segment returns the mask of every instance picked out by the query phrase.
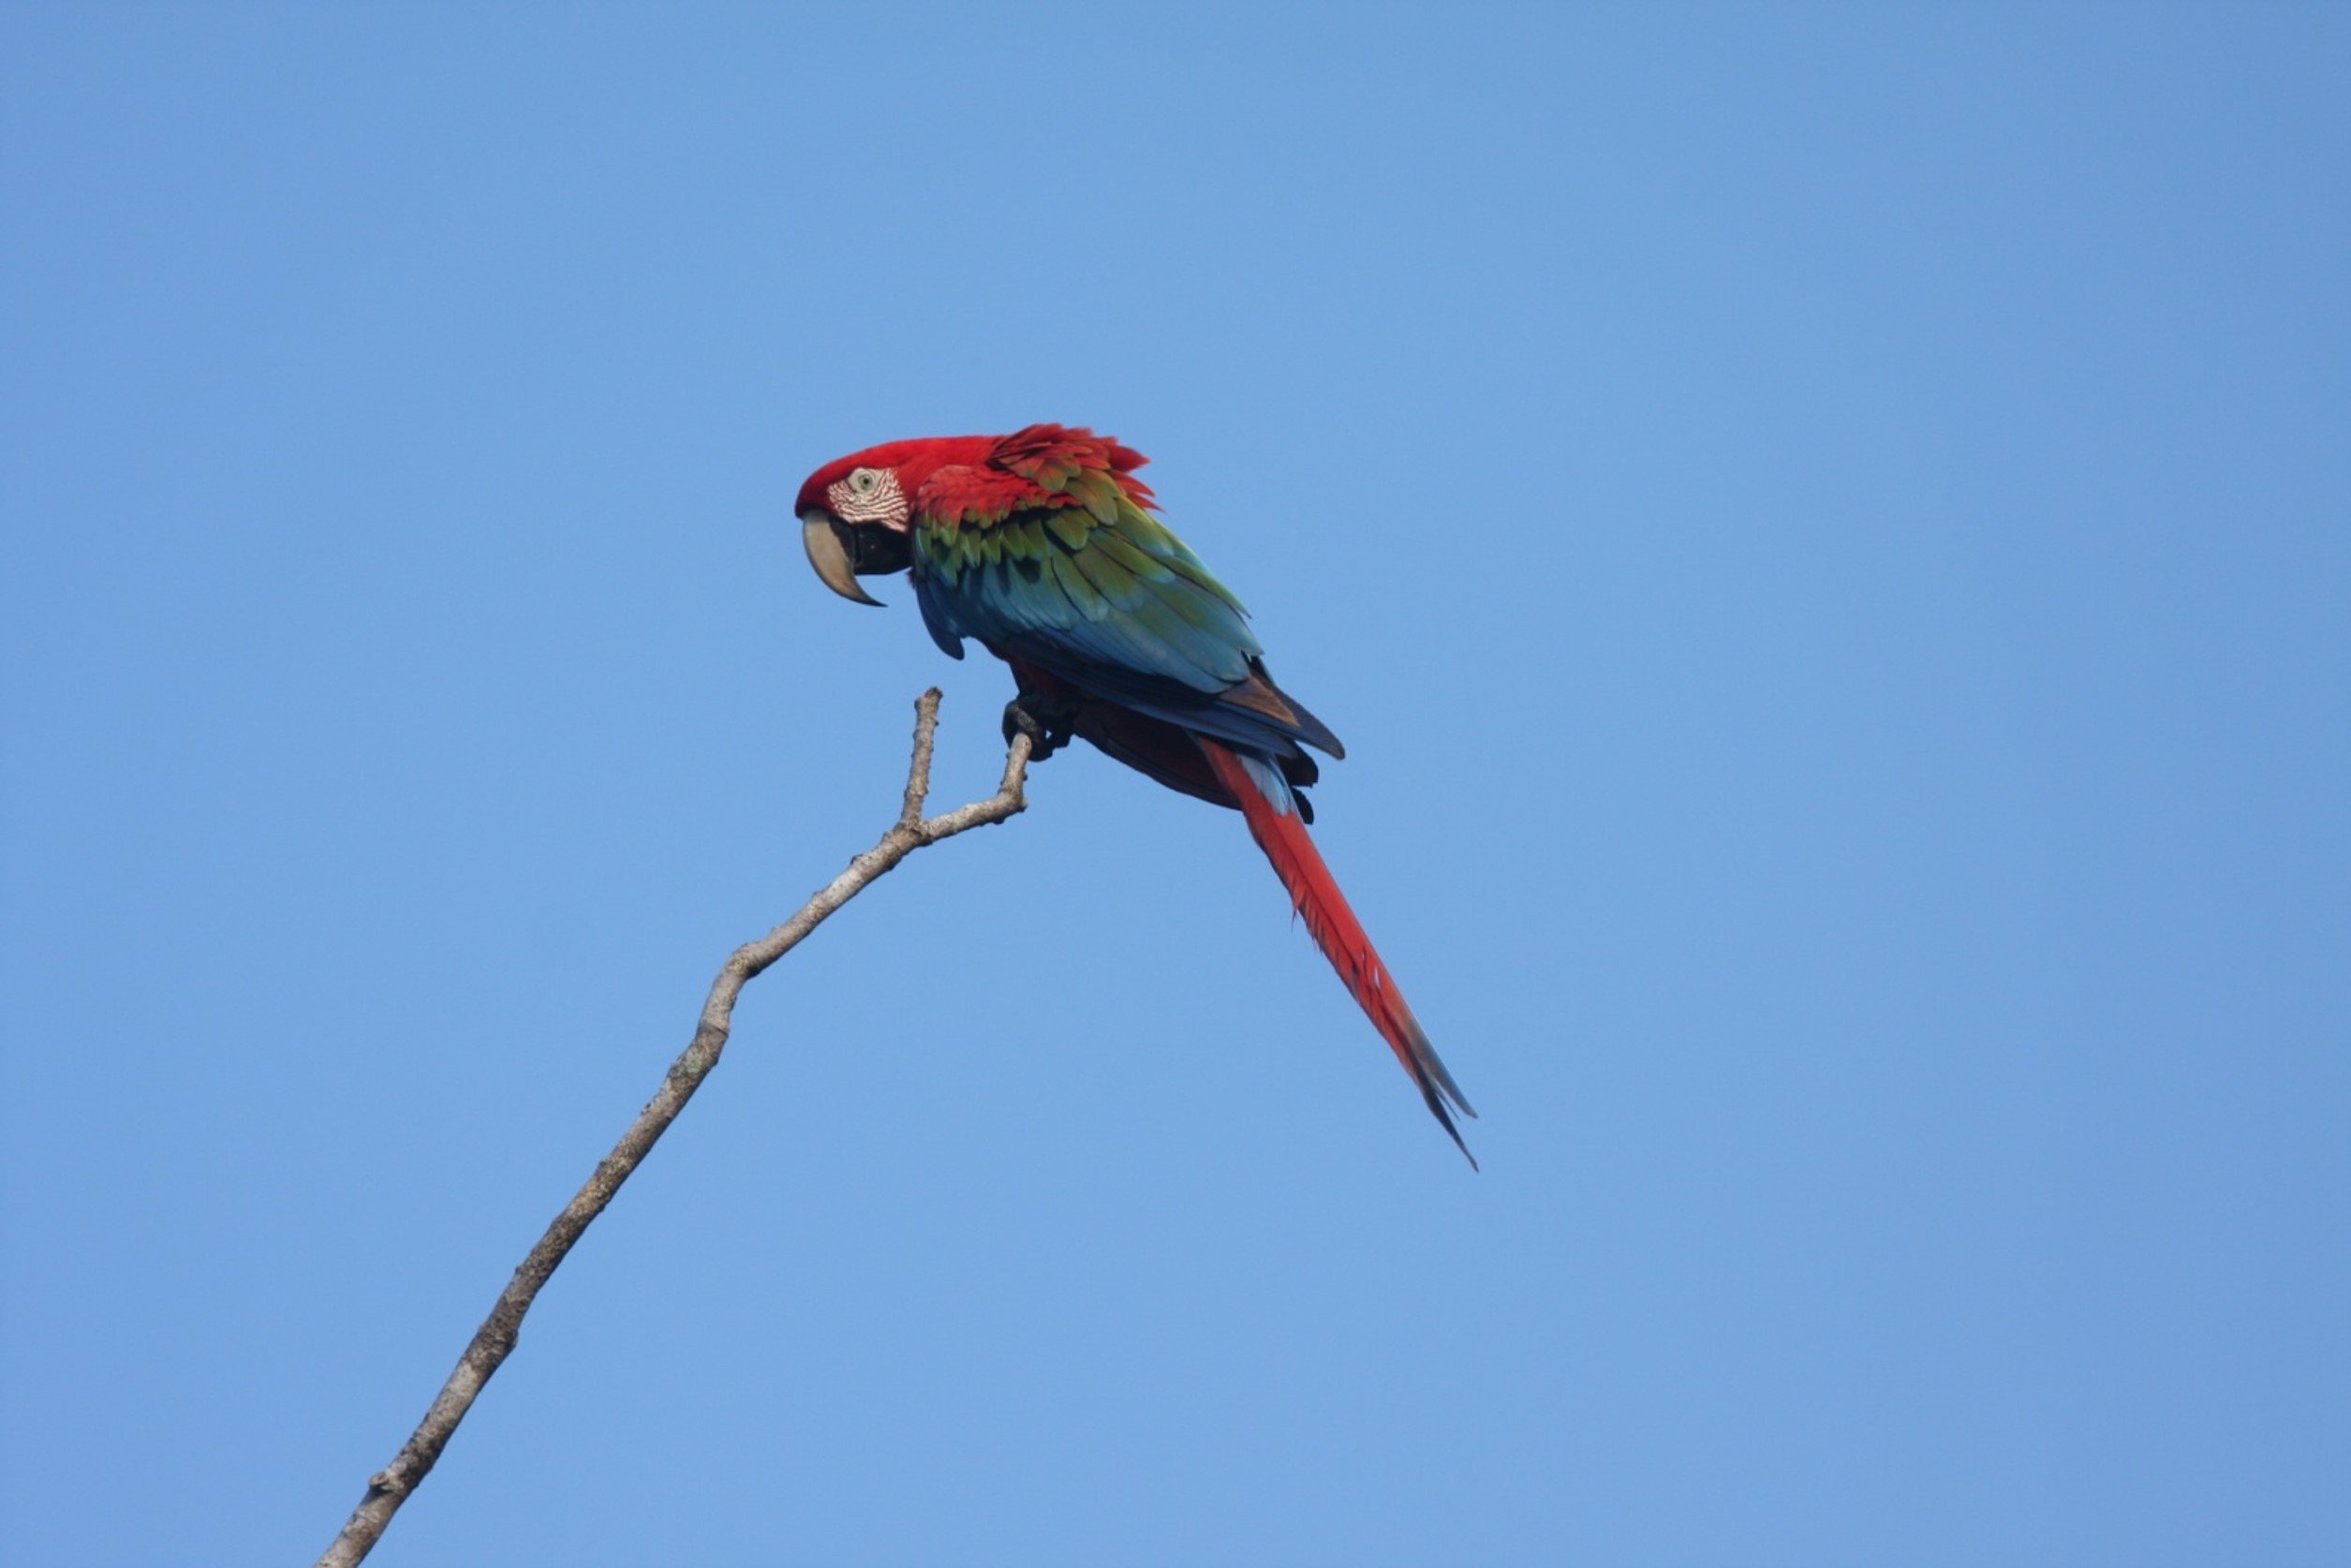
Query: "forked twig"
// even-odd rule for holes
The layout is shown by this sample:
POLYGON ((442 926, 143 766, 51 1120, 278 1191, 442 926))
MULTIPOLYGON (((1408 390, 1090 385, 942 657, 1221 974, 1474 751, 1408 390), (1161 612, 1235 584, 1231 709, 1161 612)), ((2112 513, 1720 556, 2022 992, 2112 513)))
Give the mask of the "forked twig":
POLYGON ((318 1568, 350 1568, 373 1550, 393 1515, 428 1474, 483 1386, 514 1348, 522 1322, 539 1293, 573 1246, 661 1137, 717 1064, 729 1038, 732 1008, 745 984, 782 957, 835 910, 916 850, 979 826, 1001 822, 1026 808, 1024 783, 1032 744, 1026 733, 1013 738, 996 794, 934 817, 924 817, 941 693, 934 688, 917 699, 912 757, 898 819, 875 845, 770 933, 737 949, 723 965, 709 992, 692 1041, 671 1066, 659 1089, 523 1261, 415 1429, 386 1468, 370 1478, 365 1495, 318 1564, 318 1568))

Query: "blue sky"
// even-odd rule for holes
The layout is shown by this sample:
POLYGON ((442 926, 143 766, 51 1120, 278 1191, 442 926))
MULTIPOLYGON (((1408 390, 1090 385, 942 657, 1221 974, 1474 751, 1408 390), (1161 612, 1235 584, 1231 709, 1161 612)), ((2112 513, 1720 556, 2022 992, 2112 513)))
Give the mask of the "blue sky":
POLYGON ((986 790, 1005 674, 938 656, 899 584, 853 611, 809 576, 787 509, 807 469, 870 441, 1069 420, 1141 446, 1172 521, 1251 605, 1277 673, 1348 741, 1320 796, 1323 846, 1475 1104, 1471 1176, 1310 948, 1236 820, 1076 750, 1042 769, 1028 817, 919 856, 750 990, 719 1074, 543 1296, 510 1362, 376 1561, 467 1563, 2325 1563, 2351 1553, 2351 26, 2339 7, 765 9, 63 8, 0 13, 0 472, 8 1099, 0 1498, 19 1563, 307 1561, 408 1428, 520 1254, 658 1080, 724 954, 791 910, 890 818, 915 692, 945 684, 942 801, 986 790))

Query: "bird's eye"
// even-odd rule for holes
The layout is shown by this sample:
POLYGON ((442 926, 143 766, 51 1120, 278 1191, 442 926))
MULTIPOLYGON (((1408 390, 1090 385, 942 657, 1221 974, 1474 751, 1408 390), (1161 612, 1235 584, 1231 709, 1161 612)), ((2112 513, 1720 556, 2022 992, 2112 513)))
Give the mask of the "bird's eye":
POLYGON ((848 482, 851 492, 861 496, 872 494, 880 485, 880 477, 877 470, 870 468, 859 468, 850 475, 848 482))

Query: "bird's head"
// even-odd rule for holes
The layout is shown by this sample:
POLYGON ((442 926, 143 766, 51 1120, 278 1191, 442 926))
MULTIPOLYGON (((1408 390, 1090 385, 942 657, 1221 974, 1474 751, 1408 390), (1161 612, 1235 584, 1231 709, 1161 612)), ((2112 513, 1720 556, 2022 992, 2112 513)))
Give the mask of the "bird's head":
POLYGON ((996 437, 969 436, 907 440, 868 448, 819 467, 801 486, 794 509, 804 526, 804 542, 816 573, 830 589, 858 603, 879 605, 858 584, 858 577, 901 571, 910 565, 909 522, 915 498, 939 469, 984 465, 997 443, 996 437))

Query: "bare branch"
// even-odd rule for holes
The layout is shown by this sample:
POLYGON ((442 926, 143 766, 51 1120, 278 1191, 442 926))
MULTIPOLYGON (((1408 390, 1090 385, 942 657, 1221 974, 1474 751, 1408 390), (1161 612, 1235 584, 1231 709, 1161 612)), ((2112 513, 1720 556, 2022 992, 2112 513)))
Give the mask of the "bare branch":
POLYGON ((481 1389, 514 1347, 523 1319, 558 1265, 654 1146, 718 1061, 730 1034, 732 1007, 744 985, 789 952, 832 913, 915 850, 979 826, 1001 822, 1026 808, 1024 783, 1032 743, 1025 733, 1012 739, 998 793, 935 817, 924 818, 941 693, 934 688, 917 699, 913 750, 899 819, 880 839, 783 924, 732 954, 714 980, 691 1043, 671 1066, 658 1091, 525 1258, 413 1433, 386 1468, 370 1478, 364 1498, 318 1563, 318 1568, 350 1568, 371 1552, 394 1513, 428 1474, 481 1389))

